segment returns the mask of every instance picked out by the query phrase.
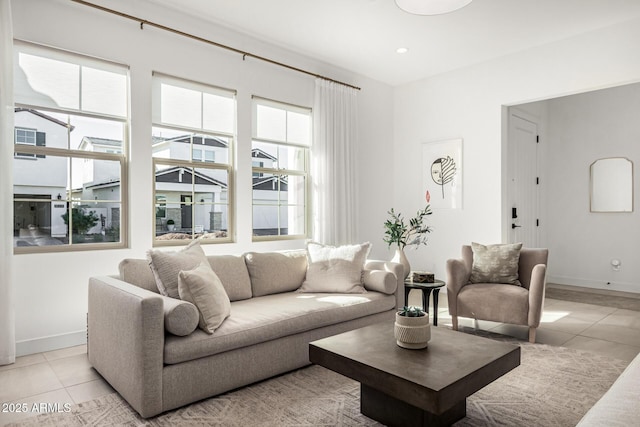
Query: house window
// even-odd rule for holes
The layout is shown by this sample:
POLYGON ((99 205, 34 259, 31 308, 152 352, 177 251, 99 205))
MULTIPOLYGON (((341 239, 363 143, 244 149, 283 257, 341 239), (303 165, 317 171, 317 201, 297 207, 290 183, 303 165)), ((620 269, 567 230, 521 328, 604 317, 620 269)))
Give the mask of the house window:
POLYGON ((152 140, 155 178, 156 218, 155 245, 185 244, 192 239, 199 238, 205 243, 229 242, 233 240, 233 187, 232 183, 233 169, 232 162, 235 137, 235 92, 160 74, 153 73, 153 119, 152 140))
MULTIPOLYGON (((35 146, 36 144, 36 138, 37 132, 35 129, 31 129, 15 128, 15 144, 35 146)), ((22 153, 16 152, 14 157, 23 158, 35 158, 35 154, 22 153)), ((43 142, 41 145, 44 145, 45 138, 45 134, 41 131, 39 139, 43 142)))
POLYGON ((308 235, 309 153, 311 142, 311 109, 254 97, 253 106, 252 175, 253 213, 253 240, 268 240, 290 238, 302 238, 308 235))
POLYGON ((28 43, 16 41, 14 45, 15 149, 13 168, 14 204, 14 252, 21 253, 89 249, 123 248, 125 244, 126 226, 126 183, 125 179, 128 112, 128 70, 126 66, 28 43))

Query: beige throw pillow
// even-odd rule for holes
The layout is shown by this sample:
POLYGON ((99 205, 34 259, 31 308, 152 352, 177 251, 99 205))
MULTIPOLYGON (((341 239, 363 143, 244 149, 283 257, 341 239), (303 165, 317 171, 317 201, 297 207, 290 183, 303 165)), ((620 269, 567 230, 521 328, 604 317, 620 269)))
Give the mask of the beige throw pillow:
POLYGON ((338 247, 321 245, 321 244, 311 242, 307 244, 308 264, 306 279, 298 290, 300 292, 359 293, 365 293, 362 276, 363 268, 371 246, 369 242, 357 245, 347 245, 338 247))
POLYGON ((155 278, 158 289, 162 295, 168 296, 174 298, 179 298, 178 285, 178 275, 180 271, 193 269, 199 265, 202 261, 207 261, 205 253, 200 246, 197 240, 180 251, 172 252, 157 250, 149 250, 146 255, 155 278))
POLYGON ((305 251, 290 251, 284 252, 259 253, 253 252, 245 254, 246 266, 251 278, 251 284, 253 297, 285 292, 294 291, 300 287, 304 281, 307 269, 307 255, 305 251))
POLYGON ((230 310, 231 306, 229 298, 219 278, 211 268, 206 260, 194 269, 190 270, 181 271, 178 277, 179 287, 178 287, 180 298, 193 304, 198 308, 199 314, 199 321, 198 326, 208 334, 212 334, 230 314, 230 310))
POLYGON ((520 251, 523 243, 509 244, 482 245, 477 243, 472 243, 473 259, 472 269, 470 279, 470 283, 498 283, 520 285, 518 273, 520 251))

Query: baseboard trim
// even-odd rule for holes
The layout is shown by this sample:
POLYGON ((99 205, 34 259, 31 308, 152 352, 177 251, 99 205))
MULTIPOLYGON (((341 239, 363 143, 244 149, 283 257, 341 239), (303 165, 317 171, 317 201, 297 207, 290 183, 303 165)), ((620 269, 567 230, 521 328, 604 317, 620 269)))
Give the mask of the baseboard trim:
POLYGON ((21 356, 49 351, 86 344, 87 338, 85 330, 63 334, 20 341, 16 342, 16 356, 21 356))
POLYGON ((578 287, 600 290, 618 292, 623 292, 635 294, 640 294, 640 284, 627 282, 610 282, 610 285, 606 285, 607 281, 597 281, 570 277, 556 276, 548 276, 547 279, 548 284, 553 284, 564 285, 575 288, 578 287))

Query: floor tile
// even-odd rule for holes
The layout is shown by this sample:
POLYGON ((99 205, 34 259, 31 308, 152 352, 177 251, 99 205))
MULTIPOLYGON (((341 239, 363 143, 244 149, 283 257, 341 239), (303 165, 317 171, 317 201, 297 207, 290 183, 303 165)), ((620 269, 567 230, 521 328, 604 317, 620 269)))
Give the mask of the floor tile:
POLYGON ((16 358, 16 362, 12 364, 0 366, 0 372, 12 369, 33 365, 39 363, 47 361, 42 353, 37 353, 39 354, 35 354, 18 357, 16 358))
POLYGON ((640 353, 640 347, 617 343, 609 341, 581 336, 576 336, 562 345, 565 347, 593 352, 606 355, 610 357, 622 360, 630 361, 640 353))
POLYGON ((568 333, 576 335, 593 325, 593 323, 575 316, 569 313, 563 311, 545 310, 542 317, 540 327, 546 329, 554 330, 568 333))
POLYGON ((27 410, 26 412, 16 412, 0 413, 0 426, 10 423, 21 421, 32 416, 37 415, 46 411, 56 410, 62 412, 68 411, 74 404, 72 399, 65 389, 60 389, 54 391, 36 395, 24 399, 20 399, 12 402, 27 410))
POLYGON ((640 334, 640 312, 636 311, 621 309, 619 309, 614 312, 598 322, 598 324, 603 324, 625 328, 631 328, 637 330, 640 334))
POLYGON ((0 384, 3 384, 0 388, 0 402, 6 402, 13 401, 35 395, 63 388, 63 386, 48 363, 41 363, 33 365, 0 372, 0 384))
POLYGON ((107 382, 102 379, 100 379, 68 387, 66 389, 76 404, 95 399, 108 394, 114 393, 115 391, 107 382))
MULTIPOLYGON (((537 329, 536 336, 536 343, 558 346, 562 345, 573 337, 574 337, 574 334, 570 334, 565 332, 540 328, 537 329)), ((504 335, 508 335, 527 342, 529 338, 529 329, 527 326, 507 324, 503 324, 495 328, 491 329, 491 332, 499 333, 504 335)))
POLYGON ((49 361, 57 360, 63 358, 87 353, 87 345, 81 345, 79 346, 75 346, 47 352, 43 353, 45 358, 49 361))
POLYGON ((607 341, 635 346, 640 346, 640 335, 639 330, 625 327, 598 322, 581 333, 581 336, 600 339, 607 341))
POLYGON ((101 378, 99 374, 93 369, 88 360, 86 353, 59 359, 49 362, 50 365, 53 370, 62 384, 66 387, 94 380, 101 378))

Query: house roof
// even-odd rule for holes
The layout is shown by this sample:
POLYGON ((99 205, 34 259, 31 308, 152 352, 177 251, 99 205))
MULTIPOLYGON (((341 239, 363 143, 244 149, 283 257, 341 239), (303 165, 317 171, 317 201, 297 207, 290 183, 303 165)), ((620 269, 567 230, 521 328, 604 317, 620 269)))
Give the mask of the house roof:
POLYGON ((288 191, 288 183, 286 179, 280 176, 270 176, 266 177, 253 177, 253 190, 275 191, 279 190, 277 185, 279 179, 280 191, 288 191))
POLYGON ((261 149, 255 148, 251 150, 251 156, 254 158, 262 158, 272 160, 274 161, 278 159, 261 149))
POLYGON ((83 149, 83 147, 89 144, 109 147, 122 148, 122 140, 109 139, 96 137, 92 137, 84 136, 79 146, 79 149, 83 149))
POLYGON ((220 138, 212 136, 195 135, 187 134, 181 136, 170 138, 166 138, 155 136, 152 137, 152 144, 157 145, 170 142, 187 143, 187 144, 193 142, 194 145, 200 145, 223 148, 228 148, 228 142, 220 138))
POLYGON ((71 131, 73 131, 75 127, 74 126, 57 119, 53 117, 49 116, 42 112, 34 109, 17 107, 14 110, 15 113, 28 112, 42 118, 69 129, 71 131))
MULTIPOLYGON (((155 175, 156 177, 156 182, 175 183, 191 183, 190 177, 192 176, 191 169, 181 166, 177 166, 157 171, 155 175), (190 179, 179 179, 180 172, 184 175, 188 175, 190 179)), ((197 170, 196 169, 194 179, 195 184, 213 184, 224 188, 228 188, 228 184, 207 175, 197 170)))

